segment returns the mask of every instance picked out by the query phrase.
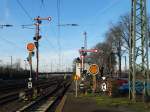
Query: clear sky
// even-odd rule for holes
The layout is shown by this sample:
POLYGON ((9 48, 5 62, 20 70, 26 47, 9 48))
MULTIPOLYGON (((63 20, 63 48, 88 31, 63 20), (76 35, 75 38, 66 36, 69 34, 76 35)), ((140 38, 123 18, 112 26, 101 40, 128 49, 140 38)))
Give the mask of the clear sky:
MULTIPOLYGON (((83 32, 86 31, 88 39, 88 48, 93 47, 96 43, 101 42, 105 40, 104 35, 112 23, 116 23, 119 19, 119 16, 123 15, 130 12, 131 0, 60 0, 60 24, 64 24, 75 23, 80 26, 74 27, 68 26, 60 28, 60 39, 58 35, 57 18, 58 20, 57 11, 57 0, 0 0, 0 24, 12 24, 14 27, 0 29, 0 59, 3 61, 0 63, 10 64, 10 56, 13 56, 13 63, 18 59, 20 59, 23 67, 24 65, 24 60, 28 55, 26 48, 26 44, 29 42, 33 42, 33 38, 35 34, 35 29, 22 29, 21 25, 32 24, 35 22, 30 18, 34 18, 38 16, 45 17, 51 16, 52 18, 51 22, 43 21, 40 32, 43 38, 40 41, 40 71, 50 71, 51 65, 53 63, 53 70, 57 68, 58 62, 58 56, 59 52, 58 47, 58 39, 60 40, 61 46, 61 61, 62 69, 64 69, 72 64, 72 59, 79 56, 78 50, 83 44, 83 32), (23 6, 28 13, 30 17, 27 16, 20 6, 17 1, 20 1, 23 6)), ((147 0, 148 11, 150 11, 150 0, 147 0)), ((33 57, 34 67, 35 69, 35 57, 33 57)), ((35 25, 30 27, 35 28, 35 25)))

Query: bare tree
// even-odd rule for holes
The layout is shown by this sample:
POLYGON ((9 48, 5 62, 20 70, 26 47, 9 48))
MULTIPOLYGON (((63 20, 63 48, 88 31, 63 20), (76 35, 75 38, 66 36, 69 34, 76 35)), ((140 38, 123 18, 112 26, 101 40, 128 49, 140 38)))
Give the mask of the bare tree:
MULTIPOLYGON (((94 63, 95 63, 101 66, 105 66, 110 69, 112 68, 114 69, 116 64, 116 60, 115 53, 118 56, 119 68, 119 73, 121 76, 121 62, 122 56, 125 52, 129 52, 130 44, 129 45, 130 35, 130 15, 128 14, 124 14, 126 15, 120 16, 120 20, 115 24, 111 26, 108 30, 105 35, 105 39, 106 39, 104 42, 96 44, 94 48, 99 49, 105 51, 102 53, 89 53, 90 57, 94 57, 87 60, 91 62, 94 63), (111 49, 115 49, 115 52, 113 50, 111 49)), ((148 32, 150 37, 150 27, 149 26, 148 32)), ((149 25, 150 26, 150 22, 149 25)))
MULTIPOLYGON (((94 48, 100 50, 104 51, 102 52, 94 53, 90 53, 90 57, 93 57, 89 59, 91 60, 90 61, 91 63, 95 63, 99 65, 100 67, 104 67, 104 73, 109 73, 113 71, 114 71, 115 66, 116 62, 116 60, 115 62, 116 58, 112 51, 112 47, 109 41, 113 40, 111 39, 107 39, 106 42, 96 44, 94 48)), ((107 33, 106 36, 108 36, 107 33)))

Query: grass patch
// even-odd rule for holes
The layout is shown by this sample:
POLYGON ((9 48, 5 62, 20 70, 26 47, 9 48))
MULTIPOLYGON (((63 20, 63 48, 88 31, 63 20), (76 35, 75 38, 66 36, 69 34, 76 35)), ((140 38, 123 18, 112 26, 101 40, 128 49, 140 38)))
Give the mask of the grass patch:
POLYGON ((91 94, 88 94, 83 96, 87 98, 91 98, 95 100, 97 104, 105 108, 111 107, 114 108, 122 108, 133 111, 134 112, 150 112, 150 102, 148 105, 148 103, 146 104, 142 102, 133 102, 129 100, 130 99, 123 97, 125 98, 114 98, 106 96, 95 95, 91 94))

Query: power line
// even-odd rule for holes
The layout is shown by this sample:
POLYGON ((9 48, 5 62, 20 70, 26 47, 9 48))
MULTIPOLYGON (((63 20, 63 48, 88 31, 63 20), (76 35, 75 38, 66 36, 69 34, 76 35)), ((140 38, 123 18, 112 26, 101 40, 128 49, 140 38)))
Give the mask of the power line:
MULTIPOLYGON (((39 15, 41 15, 42 9, 45 8, 46 9, 44 0, 40 0, 40 3, 39 10, 40 8, 39 15)), ((46 11, 43 11, 42 15, 44 12, 44 15, 46 11)))
POLYGON ((30 15, 27 11, 19 0, 16 0, 19 5, 24 12, 27 16, 29 19, 33 21, 32 17, 30 15))
POLYGON ((44 0, 41 0, 41 4, 44 5, 44 0))
POLYGON ((42 47, 46 49, 47 49, 47 51, 51 50, 49 48, 50 45, 51 48, 56 49, 52 44, 52 42, 50 41, 46 35, 44 36, 45 38, 47 43, 50 43, 48 44, 49 46, 48 45, 47 47, 45 43, 43 47, 43 45, 39 45, 42 47))
POLYGON ((5 39, 7 38, 0 37, 0 38, 6 42, 7 43, 13 45, 13 46, 22 50, 24 48, 22 48, 12 41, 5 39))
POLYGON ((47 36, 45 36, 45 38, 51 47, 51 48, 55 49, 55 48, 50 40, 49 40, 47 36))
POLYGON ((59 53, 58 52, 59 57, 58 55, 59 59, 59 66, 61 66, 61 50, 60 37, 60 0, 57 0, 57 15, 58 19, 57 20, 58 28, 58 32, 57 41, 59 53))
POLYGON ((115 7, 117 3, 121 1, 120 0, 116 0, 112 2, 109 3, 111 4, 109 4, 101 10, 97 11, 96 15, 95 13, 95 18, 97 18, 97 16, 105 13, 108 11, 110 11, 110 8, 114 7, 114 5, 115 7))
POLYGON ((60 39, 60 0, 57 0, 57 14, 58 20, 57 18, 58 30, 58 40, 57 41, 58 45, 58 49, 61 50, 60 39))
MULTIPOLYGON (((91 22, 87 21, 86 27, 88 24, 89 26, 94 25, 94 27, 96 23, 97 25, 97 21, 95 21, 98 20, 97 18, 99 17, 97 16, 104 14, 109 11, 110 12, 111 12, 110 9, 111 8, 115 6, 116 6, 117 3, 122 2, 120 0, 116 0, 112 2, 110 2, 110 3, 106 5, 107 6, 102 9, 95 12, 98 12, 96 13, 97 14, 93 13, 96 14, 91 17, 94 19, 97 19, 93 21, 91 22)), ((83 27, 84 30, 85 26, 85 24, 83 27)))
MULTIPOLYGON (((48 35, 48 31, 46 31, 44 36, 42 37, 45 37, 46 41, 50 47, 56 50, 58 49, 52 44, 53 43, 49 40, 48 35)), ((42 29, 41 31, 40 29, 40 33, 43 33, 42 29)), ((47 47, 47 51, 49 47, 45 46, 47 47)))

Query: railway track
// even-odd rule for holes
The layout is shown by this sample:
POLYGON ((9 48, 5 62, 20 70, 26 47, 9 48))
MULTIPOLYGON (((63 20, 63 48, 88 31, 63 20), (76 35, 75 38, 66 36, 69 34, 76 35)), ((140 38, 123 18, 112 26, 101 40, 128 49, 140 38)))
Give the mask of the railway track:
POLYGON ((0 105, 2 105, 7 104, 7 103, 18 99, 19 97, 19 93, 18 92, 15 92, 8 94, 1 97, 0 98, 0 105))
POLYGON ((47 94, 39 98, 35 101, 34 101, 18 110, 16 111, 19 112, 47 112, 51 111, 49 112, 54 112, 56 108, 56 107, 61 100, 67 90, 70 85, 71 84, 67 81, 66 81, 62 83, 60 83, 58 84, 56 88, 55 86, 55 90, 54 88, 53 91, 48 92, 47 94))
MULTIPOLYGON (((19 97, 20 89, 15 89, 17 90, 7 93, 8 94, 5 93, 1 95, 0 96, 0 106, 2 106, 10 103, 16 100, 19 100, 19 97)), ((54 85, 57 85, 58 81, 56 80, 54 80, 50 82, 46 81, 46 82, 39 83, 36 85, 34 86, 37 88, 42 89, 42 91, 47 91, 45 92, 49 91, 49 87, 51 89, 50 87, 54 85)), ((29 89, 25 88, 22 89, 26 94, 27 95, 31 93, 29 89)))
MULTIPOLYGON (((21 89, 19 88, 26 89, 27 89, 27 85, 28 81, 27 80, 23 80, 19 81, 21 80, 17 81, 19 80, 16 80, 12 81, 6 81, 0 82, 0 95, 1 97, 4 93, 5 94, 9 93, 13 91, 17 91, 21 89)), ((52 77, 46 80, 33 81, 33 85, 38 87, 39 86, 40 87, 42 85, 50 83, 48 82, 53 82, 58 80, 61 78, 56 77, 52 77)))

